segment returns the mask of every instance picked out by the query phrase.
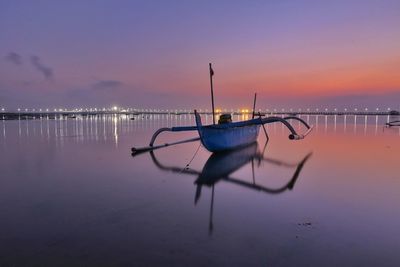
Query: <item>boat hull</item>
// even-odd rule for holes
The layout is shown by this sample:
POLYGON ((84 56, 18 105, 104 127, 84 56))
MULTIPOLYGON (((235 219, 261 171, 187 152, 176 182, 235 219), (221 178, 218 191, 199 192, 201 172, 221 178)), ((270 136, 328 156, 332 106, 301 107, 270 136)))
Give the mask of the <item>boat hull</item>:
POLYGON ((246 126, 227 128, 221 128, 209 126, 201 127, 199 130, 199 132, 203 146, 208 150, 212 152, 216 152, 228 150, 236 148, 250 144, 256 141, 260 130, 260 125, 246 125, 246 126))

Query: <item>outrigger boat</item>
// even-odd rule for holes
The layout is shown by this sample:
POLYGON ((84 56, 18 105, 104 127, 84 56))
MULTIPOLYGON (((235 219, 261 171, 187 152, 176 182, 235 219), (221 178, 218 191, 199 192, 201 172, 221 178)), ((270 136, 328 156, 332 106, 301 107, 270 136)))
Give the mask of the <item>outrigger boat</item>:
POLYGON ((400 120, 396 120, 398 121, 391 121, 386 123, 385 126, 388 127, 400 126, 400 120))
POLYGON ((202 124, 200 115, 194 110, 196 125, 194 126, 185 126, 166 128, 161 128, 154 133, 148 147, 132 148, 132 153, 135 154, 173 145, 200 140, 204 147, 211 152, 216 152, 230 150, 256 142, 261 125, 268 140, 269 138, 266 129, 263 125, 278 122, 282 123, 289 129, 289 139, 294 140, 299 140, 305 138, 311 131, 313 127, 308 125, 305 121, 300 118, 294 116, 282 117, 273 116, 263 118, 261 113, 255 114, 256 94, 254 98, 253 107, 252 119, 244 121, 232 122, 230 114, 222 114, 217 125, 215 122, 215 118, 213 90, 213 82, 212 78, 214 74, 211 63, 209 63, 211 90, 211 94, 213 117, 213 124, 204 126, 202 124), (158 145, 154 145, 155 141, 159 134, 166 131, 175 132, 197 131, 199 136, 198 137, 172 143, 158 145), (296 120, 306 127, 306 131, 301 134, 297 133, 293 126, 288 122, 291 120, 296 120), (258 115, 258 119, 254 117, 258 115))

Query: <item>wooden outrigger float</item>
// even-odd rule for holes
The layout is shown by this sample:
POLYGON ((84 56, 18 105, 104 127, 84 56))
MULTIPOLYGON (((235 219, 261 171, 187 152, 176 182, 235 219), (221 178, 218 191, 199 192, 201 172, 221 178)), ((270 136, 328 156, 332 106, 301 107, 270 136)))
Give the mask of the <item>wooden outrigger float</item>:
POLYGON ((263 118, 261 114, 256 114, 255 114, 256 94, 254 98, 253 111, 252 119, 244 121, 232 122, 231 119, 230 114, 221 114, 219 124, 215 123, 213 88, 212 78, 214 74, 210 64, 210 75, 212 106, 213 116, 213 124, 204 126, 202 124, 200 115, 194 110, 196 125, 194 126, 186 126, 166 128, 161 128, 154 133, 151 139, 149 146, 145 147, 132 147, 132 153, 135 154, 145 152, 164 147, 178 144, 200 140, 204 147, 211 152, 216 152, 229 150, 250 144, 256 141, 261 127, 262 126, 268 140, 269 138, 266 129, 263 125, 267 124, 279 122, 285 125, 290 132, 289 139, 294 140, 298 140, 302 139, 310 133, 313 127, 308 125, 305 121, 300 118, 292 116, 286 117, 275 117, 277 116, 263 118), (197 131, 198 137, 172 143, 158 145, 154 145, 155 141, 159 134, 166 131, 173 132, 197 131), (298 120, 306 129, 305 133, 298 134, 290 123, 289 120, 298 120))

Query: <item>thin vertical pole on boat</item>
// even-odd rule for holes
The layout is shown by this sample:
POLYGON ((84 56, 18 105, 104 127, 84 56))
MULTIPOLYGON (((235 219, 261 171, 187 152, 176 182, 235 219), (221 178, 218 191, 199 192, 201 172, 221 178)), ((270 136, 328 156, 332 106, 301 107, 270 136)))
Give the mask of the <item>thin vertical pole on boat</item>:
POLYGON ((214 102, 213 85, 213 78, 212 78, 214 74, 214 72, 212 68, 212 64, 210 62, 209 64, 210 80, 211 90, 211 94, 212 108, 213 124, 215 124, 215 115, 214 102))
POLYGON ((252 119, 254 119, 255 115, 255 111, 256 103, 257 93, 255 93, 254 98, 253 104, 252 119))

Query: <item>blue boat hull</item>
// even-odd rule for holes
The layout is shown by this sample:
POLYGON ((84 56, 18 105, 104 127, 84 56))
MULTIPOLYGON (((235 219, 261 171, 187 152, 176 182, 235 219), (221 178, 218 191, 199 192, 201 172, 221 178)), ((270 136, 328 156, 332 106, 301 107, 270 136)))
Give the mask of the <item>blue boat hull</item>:
POLYGON ((212 152, 224 151, 247 145, 252 143, 256 141, 259 133, 260 125, 249 125, 245 126, 228 128, 221 128, 209 126, 201 127, 198 129, 202 144, 208 150, 212 152))

